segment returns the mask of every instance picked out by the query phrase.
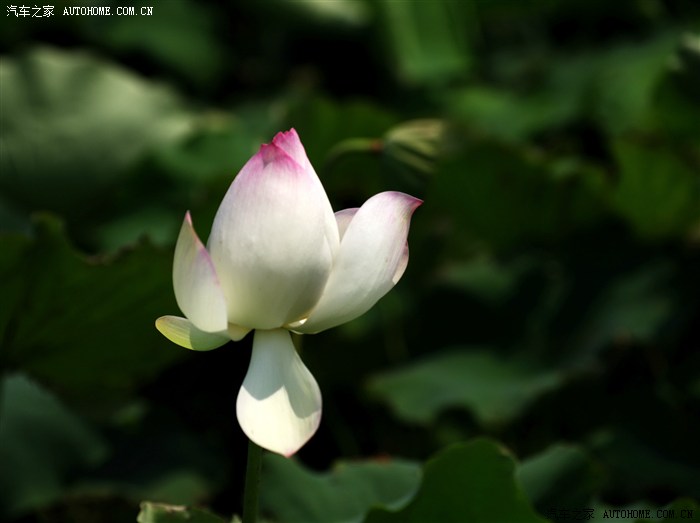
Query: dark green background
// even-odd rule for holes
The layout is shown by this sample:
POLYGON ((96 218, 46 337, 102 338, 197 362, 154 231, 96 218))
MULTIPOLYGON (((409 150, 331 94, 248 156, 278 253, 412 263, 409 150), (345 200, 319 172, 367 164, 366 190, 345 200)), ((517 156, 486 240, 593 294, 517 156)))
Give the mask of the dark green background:
MULTIPOLYGON (((240 513, 246 442, 235 420, 235 399, 250 357, 250 337, 209 353, 192 353, 168 343, 152 326, 156 316, 178 313, 170 283, 174 239, 186 209, 203 239, 228 185, 245 161, 277 132, 295 126, 336 210, 357 205, 381 190, 400 190, 426 200, 412 218, 409 268, 398 286, 366 315, 344 326, 300 340, 303 359, 320 384, 325 404, 320 430, 292 461, 266 456, 261 507, 269 521, 569 521, 588 507, 599 520, 605 507, 663 507, 700 512, 700 89, 700 4, 692 0, 552 1, 227 1, 165 0, 133 4, 154 7, 153 16, 115 16, 128 1, 94 2, 54 2, 54 17, 20 18, 0 12, 1 83, 0 166, 0 517, 16 523, 136 521, 140 500, 203 508, 226 517, 240 513), (65 5, 111 5, 115 17, 62 16, 65 5)), ((216 517, 147 505, 141 521, 219 521, 216 517)))

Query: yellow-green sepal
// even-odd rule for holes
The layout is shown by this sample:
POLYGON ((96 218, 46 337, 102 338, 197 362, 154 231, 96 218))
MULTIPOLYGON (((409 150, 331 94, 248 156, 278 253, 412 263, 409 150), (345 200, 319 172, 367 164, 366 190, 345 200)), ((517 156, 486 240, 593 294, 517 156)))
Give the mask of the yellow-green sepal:
POLYGON ((191 350, 200 351, 208 351, 220 347, 232 339, 226 331, 218 333, 210 333, 202 331, 196 328, 190 321, 185 318, 174 316, 162 316, 156 320, 155 325, 159 332, 171 341, 181 346, 191 350))

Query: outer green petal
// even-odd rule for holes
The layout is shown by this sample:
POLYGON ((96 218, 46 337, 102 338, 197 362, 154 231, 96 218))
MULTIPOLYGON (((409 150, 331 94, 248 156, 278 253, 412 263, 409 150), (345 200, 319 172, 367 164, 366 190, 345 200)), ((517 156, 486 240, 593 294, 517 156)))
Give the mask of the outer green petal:
POLYGON ((220 333, 209 333, 199 330, 187 319, 175 316, 162 316, 156 320, 155 324, 157 329, 167 338, 171 341, 185 348, 197 351, 208 351, 219 347, 231 340, 230 336, 224 331, 220 333))

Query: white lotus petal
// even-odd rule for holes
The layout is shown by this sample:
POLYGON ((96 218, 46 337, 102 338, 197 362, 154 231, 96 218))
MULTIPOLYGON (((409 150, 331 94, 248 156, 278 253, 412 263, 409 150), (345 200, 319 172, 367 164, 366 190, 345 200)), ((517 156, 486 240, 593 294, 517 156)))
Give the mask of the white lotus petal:
POLYGON ((317 429, 320 423, 322 402, 319 388, 313 376, 302 362, 293 345, 290 333, 285 330, 280 329, 270 331, 256 330, 254 334, 253 350, 250 365, 237 399, 237 418, 245 434, 254 442, 264 448, 286 456, 292 455, 307 442, 317 429))
POLYGON ((229 322, 227 331, 229 336, 232 341, 239 341, 245 337, 252 329, 243 327, 230 323, 229 322))
POLYGON ((218 332, 226 330, 228 323, 224 295, 216 271, 209 254, 195 232, 189 211, 187 211, 176 245, 173 268, 173 282, 175 295, 178 305, 186 317, 200 330, 207 332, 218 332))
POLYGON ((307 156, 304 148, 295 129, 293 128, 286 132, 280 132, 273 138, 273 144, 283 150, 297 163, 303 168, 312 168, 307 156))
POLYGON ((403 275, 407 267, 409 258, 409 250, 408 243, 406 242, 400 259, 396 267, 392 280, 393 284, 396 285, 403 275))
POLYGON ((344 233, 332 271, 320 301, 303 324, 294 324, 294 330, 303 333, 315 333, 354 319, 368 310, 395 285, 405 270, 408 260, 407 238, 411 215, 423 201, 399 192, 384 192, 372 197, 354 214, 344 233))
POLYGON ((338 230, 329 201, 316 174, 310 166, 296 134, 291 131, 277 136, 272 144, 262 146, 259 152, 245 165, 232 184, 217 213, 209 240, 209 248, 226 297, 229 322, 257 329, 272 329, 306 316, 319 299, 331 269, 331 264, 339 245, 338 230))
POLYGON ((341 241, 350 223, 357 212, 360 208, 350 208, 335 212, 335 216, 341 241))
POLYGON ((231 338, 225 332, 221 333, 210 333, 199 330, 188 320, 184 318, 173 316, 164 316, 157 319, 155 323, 157 329, 167 338, 171 341, 183 347, 197 351, 208 351, 219 347, 227 343, 231 338))

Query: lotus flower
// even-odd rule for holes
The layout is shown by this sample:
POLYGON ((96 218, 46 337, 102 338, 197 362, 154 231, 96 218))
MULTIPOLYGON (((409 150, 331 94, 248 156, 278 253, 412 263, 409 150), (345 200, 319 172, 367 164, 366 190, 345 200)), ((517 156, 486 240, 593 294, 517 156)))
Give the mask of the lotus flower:
POLYGON ((295 129, 278 134, 246 163, 232 183, 216 214, 207 246, 197 237, 189 211, 186 215, 175 247, 173 280, 176 302, 186 318, 165 315, 156 321, 156 328, 171 341, 192 350, 210 350, 241 339, 254 330, 252 358, 237 399, 237 418, 246 436, 265 449, 287 456, 294 454, 319 428, 322 406, 319 386, 295 350, 289 331, 310 335, 355 319, 367 311, 399 281, 408 263, 407 237, 411 215, 422 201, 400 192, 383 192, 368 199, 360 208, 345 209, 334 214, 323 187, 308 159, 295 129))

